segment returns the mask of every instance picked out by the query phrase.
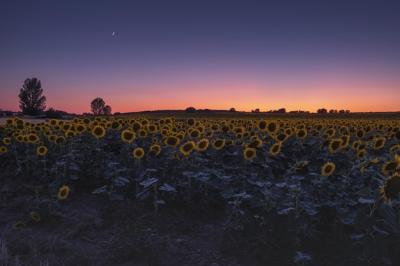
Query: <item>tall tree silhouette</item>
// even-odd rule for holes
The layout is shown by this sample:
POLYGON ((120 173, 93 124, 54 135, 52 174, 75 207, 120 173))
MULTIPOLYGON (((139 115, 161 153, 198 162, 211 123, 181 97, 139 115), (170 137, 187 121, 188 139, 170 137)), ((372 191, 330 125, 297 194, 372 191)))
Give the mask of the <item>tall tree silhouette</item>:
POLYGON ((94 115, 111 115, 112 111, 112 109, 108 104, 107 106, 105 102, 102 98, 98 97, 91 102, 91 109, 94 115))
POLYGON ((41 113, 46 107, 45 102, 46 104, 46 97, 42 95, 44 90, 41 87, 41 81, 36 78, 27 78, 24 82, 19 94, 19 104, 21 111, 25 114, 32 115, 36 115, 41 113))
POLYGON ((91 102, 91 109, 94 115, 99 115, 103 114, 103 111, 105 107, 105 102, 102 98, 98 97, 91 102))
POLYGON ((112 113, 112 108, 108 105, 106 105, 103 109, 103 114, 107 115, 111 115, 112 113))

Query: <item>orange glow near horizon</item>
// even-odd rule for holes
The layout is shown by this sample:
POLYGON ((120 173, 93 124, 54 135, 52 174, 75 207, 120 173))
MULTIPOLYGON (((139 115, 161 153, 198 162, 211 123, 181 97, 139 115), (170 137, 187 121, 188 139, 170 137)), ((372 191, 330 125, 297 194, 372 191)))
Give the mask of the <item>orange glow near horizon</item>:
MULTIPOLYGON (((228 109, 232 107, 239 111, 249 111, 258 108, 262 111, 284 108, 288 111, 299 110, 314 112, 319 108, 334 109, 348 109, 354 112, 387 112, 400 111, 400 88, 396 82, 379 83, 370 81, 366 82, 344 81, 339 82, 328 78, 323 81, 305 82, 296 85, 294 81, 276 82, 266 85, 265 83, 246 80, 230 81, 205 81, 196 85, 196 82, 163 82, 159 81, 134 87, 129 84, 133 82, 126 82, 113 86, 110 80, 110 85, 96 86, 92 84, 85 84, 80 87, 76 86, 71 89, 63 89, 51 90, 58 84, 42 84, 47 100, 47 107, 51 107, 69 112, 77 113, 90 112, 90 101, 96 97, 102 97, 107 104, 111 106, 113 112, 131 112, 151 110, 185 109, 191 105, 197 109, 228 109), (114 89, 110 89, 111 85, 114 89)), ((7 110, 18 110, 18 90, 3 91, 0 101, 0 108, 7 110)))

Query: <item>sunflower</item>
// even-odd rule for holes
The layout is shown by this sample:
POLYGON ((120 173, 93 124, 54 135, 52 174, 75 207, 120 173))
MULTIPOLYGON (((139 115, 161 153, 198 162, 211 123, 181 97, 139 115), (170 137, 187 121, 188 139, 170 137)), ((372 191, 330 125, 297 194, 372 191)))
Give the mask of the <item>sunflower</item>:
POLYGON ((333 139, 329 141, 329 143, 328 148, 330 153, 336 153, 341 148, 342 144, 342 139, 338 138, 340 139, 333 139))
POLYGON ((153 124, 151 124, 147 126, 149 132, 151 133, 155 133, 157 130, 157 126, 153 124))
POLYGON ((197 129, 193 129, 190 133, 190 137, 192 138, 196 138, 200 137, 200 131, 197 129))
POLYGON ((275 143, 271 146, 269 150, 269 154, 272 156, 275 156, 279 154, 281 150, 281 144, 282 143, 278 142, 276 143, 275 143))
POLYGON ((181 153, 185 156, 191 155, 189 154, 192 152, 196 145, 193 141, 189 141, 187 142, 182 145, 181 145, 179 149, 181 153))
POLYGON ((305 174, 308 170, 309 161, 300 161, 295 164, 294 168, 296 172, 297 173, 301 174, 305 174))
POLYGON ((358 150, 359 145, 360 147, 361 141, 359 140, 357 140, 353 142, 352 147, 354 150, 358 150))
POLYGON ((216 139, 212 144, 212 145, 214 149, 219 150, 223 149, 223 148, 225 145, 225 139, 216 139))
POLYGON ((31 143, 37 143, 39 140, 39 138, 37 134, 33 133, 32 133, 28 135, 28 142, 31 143))
POLYGON ((200 152, 202 152, 206 150, 207 150, 207 149, 209 145, 209 140, 207 139, 201 139, 201 140, 197 142, 195 149, 200 152))
POLYGON ((121 139, 126 143, 132 143, 136 136, 136 135, 133 131, 129 129, 126 129, 121 132, 121 139))
POLYGON ((19 221, 17 222, 13 225, 14 230, 15 229, 20 229, 26 227, 26 224, 24 222, 20 221, 19 221))
POLYGON ((393 161, 389 161, 384 163, 381 169, 382 173, 386 176, 388 176, 394 173, 398 167, 399 166, 397 161, 395 160, 393 161))
POLYGON ((263 131, 264 130, 267 128, 267 122, 264 120, 260 120, 262 121, 259 121, 257 126, 258 128, 259 129, 263 131))
POLYGON ((299 129, 296 133, 296 137, 300 139, 305 139, 307 136, 307 131, 304 129, 299 129))
POLYGON ((194 126, 196 122, 195 119, 191 118, 190 117, 187 121, 187 124, 190 126, 194 126))
POLYGON ((70 190, 69 186, 65 185, 64 184, 61 188, 60 186, 57 196, 59 200, 63 200, 67 199, 70 192, 70 190))
POLYGON ((143 138, 147 137, 147 131, 143 129, 140 129, 138 132, 138 136, 141 138, 143 138))
POLYGON ((266 127, 266 130, 269 132, 267 133, 273 134, 277 132, 279 128, 279 126, 276 122, 272 121, 268 123, 266 127))
POLYGON ((150 146, 149 154, 152 156, 158 156, 160 154, 161 150, 161 146, 157 144, 154 144, 150 146))
POLYGON ((359 129, 356 133, 356 136, 359 138, 363 138, 365 134, 365 131, 363 129, 359 129))
POLYGON ((72 130, 67 130, 66 132, 65 130, 64 136, 67 138, 71 138, 75 136, 75 132, 72 130))
POLYGON ((275 140, 276 138, 276 141, 283 142, 287 139, 289 135, 288 135, 285 133, 280 133, 276 136, 275 140))
POLYGON ((385 201, 389 201, 397 197, 400 191, 400 176, 397 174, 395 174, 387 179, 384 183, 384 185, 380 188, 380 192, 381 196, 385 201))
POLYGON ((111 124, 111 129, 116 130, 120 130, 121 128, 122 127, 120 122, 118 121, 113 121, 111 124))
POLYGON ((55 140, 56 144, 60 144, 65 142, 65 138, 62 136, 57 136, 55 140))
POLYGON ((384 147, 386 140, 386 138, 384 137, 379 137, 375 138, 373 146, 374 149, 377 150, 382 149, 384 147))
POLYGON ((37 156, 44 156, 48 153, 48 149, 47 147, 42 145, 42 146, 37 147, 36 152, 37 156))
POLYGON ((168 136, 165 140, 165 144, 171 147, 177 147, 175 146, 179 145, 180 141, 180 139, 175 136, 168 136))
POLYGON ((243 155, 245 160, 252 160, 256 155, 256 149, 254 148, 248 147, 243 150, 243 155))
POLYGON ((105 136, 106 132, 105 128, 102 126, 98 125, 94 127, 91 132, 92 132, 92 135, 96 137, 98 139, 103 138, 105 136))
POLYGON ((84 133, 82 132, 86 131, 87 127, 86 129, 86 125, 82 124, 78 124, 76 127, 76 131, 79 133, 84 133))
POLYGON ((31 212, 30 213, 30 217, 33 221, 38 222, 42 221, 41 220, 41 215, 37 212, 33 211, 31 212))
POLYGON ((7 137, 3 138, 3 143, 6 145, 10 145, 11 143, 11 138, 7 137))
POLYGON ((0 154, 3 154, 8 152, 8 148, 5 146, 0 146, 0 154))
POLYGON ((357 151, 357 158, 361 159, 362 158, 366 155, 366 150, 365 149, 361 149, 357 151))
POLYGON ((225 142, 225 146, 230 146, 234 145, 234 143, 232 139, 227 139, 225 142))
POLYGON ((329 176, 334 172, 336 167, 334 163, 332 162, 328 162, 324 164, 321 169, 321 175, 324 176, 329 176))
POLYGON ((390 153, 394 153, 396 154, 400 152, 400 144, 396 144, 390 147, 390 153))
POLYGON ((135 148, 132 153, 134 158, 137 159, 142 159, 144 157, 145 153, 143 148, 137 147, 139 148, 135 148))

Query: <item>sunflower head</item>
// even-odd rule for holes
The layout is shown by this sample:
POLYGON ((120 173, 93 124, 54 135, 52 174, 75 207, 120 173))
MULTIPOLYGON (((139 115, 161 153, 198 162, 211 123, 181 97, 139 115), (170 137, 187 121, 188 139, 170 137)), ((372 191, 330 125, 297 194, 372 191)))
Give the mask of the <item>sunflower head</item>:
POLYGON ((328 148, 330 153, 336 153, 342 146, 342 139, 338 138, 339 139, 333 139, 329 141, 329 143, 328 148))
POLYGON ((76 126, 76 131, 79 133, 83 133, 87 129, 85 124, 79 124, 77 125, 76 126))
POLYGON ((356 136, 359 138, 363 138, 365 134, 365 131, 363 129, 359 129, 356 133, 356 136))
POLYGON ((333 162, 327 162, 322 166, 321 171, 321 175, 324 176, 328 176, 332 175, 335 170, 336 166, 333 162))
POLYGON ((42 221, 41 220, 41 216, 38 212, 34 211, 30 212, 30 217, 33 221, 38 222, 42 221))
POLYGON ((399 170, 399 165, 397 161, 395 160, 391 161, 389 161, 384 163, 381 169, 383 174, 386 176, 389 176, 395 173, 398 168, 399 170))
POLYGON ((261 140, 258 138, 254 138, 248 146, 248 147, 253 148, 261 148, 263 144, 262 140, 261 140))
POLYGON ((142 128, 142 130, 141 128, 138 132, 138 136, 141 138, 143 138, 147 137, 147 131, 146 130, 142 128))
POLYGON ((275 140, 276 138, 276 141, 283 142, 287 139, 289 135, 288 135, 285 133, 280 133, 276 136, 275 140))
POLYGON ((400 191, 400 175, 396 174, 387 179, 384 184, 380 189, 380 193, 382 197, 385 201, 389 201, 397 197, 400 191))
POLYGON ((207 149, 209 145, 209 140, 207 139, 201 139, 201 140, 197 142, 195 149, 198 151, 202 152, 206 150, 207 150, 207 149))
POLYGON ((361 141, 359 140, 357 140, 352 143, 352 147, 354 150, 358 150, 358 148, 361 143, 361 141))
POLYGON ((279 125, 274 121, 272 121, 268 123, 266 127, 266 129, 270 134, 274 134, 278 131, 279 127, 279 125))
POLYGON ((303 174, 304 174, 309 171, 308 170, 309 161, 301 161, 296 163, 294 168, 295 168, 296 173, 303 174))
POLYGON ((63 187, 60 187, 58 192, 57 197, 60 200, 64 200, 68 198, 70 191, 70 190, 69 186, 65 185, 61 186, 63 187))
POLYGON ((5 146, 0 146, 0 154, 3 154, 8 152, 8 148, 5 146))
POLYGON ((48 152, 48 148, 46 146, 40 145, 42 146, 37 147, 36 152, 37 156, 45 156, 48 152))
POLYGON ((281 151, 281 144, 282 143, 279 142, 275 143, 271 146, 269 150, 269 154, 272 156, 277 156, 281 151))
POLYGON ((168 146, 172 147, 176 147, 178 144, 179 146, 180 140, 178 137, 174 136, 168 136, 165 140, 165 144, 168 146))
POLYGON ((39 138, 37 134, 33 133, 32 133, 28 135, 28 142, 31 143, 37 143, 39 140, 39 138))
POLYGON ((252 160, 256 155, 256 150, 255 148, 247 147, 243 150, 243 155, 245 160, 252 160))
POLYGON ((386 138, 384 137, 377 137, 374 141, 373 148, 376 150, 382 149, 384 147, 386 140, 386 138))
POLYGON ((21 221, 19 221, 17 222, 13 225, 14 230, 15 229, 20 229, 26 227, 26 226, 25 222, 21 221))
POLYGON ((266 130, 267 126, 267 121, 263 120, 261 120, 260 122, 259 120, 257 127, 258 125, 258 129, 263 130, 261 131, 266 130))
POLYGON ((92 132, 93 136, 94 136, 98 139, 103 138, 105 136, 106 132, 105 128, 102 126, 99 125, 95 126, 92 130, 92 132))
POLYGON ((11 143, 11 138, 7 137, 3 138, 3 143, 6 145, 10 145, 11 143))
POLYGON ((363 159, 361 158, 365 157, 366 153, 366 150, 365 149, 361 149, 357 151, 357 158, 359 159, 363 159))
POLYGON ((181 145, 179 149, 181 153, 185 156, 189 156, 190 154, 196 146, 196 145, 193 141, 189 141, 187 142, 182 145, 181 145))
POLYGON ((152 146, 151 144, 149 151, 149 155, 154 156, 158 156, 160 154, 161 150, 161 146, 157 144, 153 144, 152 146))
POLYGON ((214 149, 219 150, 223 149, 223 148, 225 145, 225 139, 216 139, 213 143, 212 145, 214 149))
POLYGON ((303 128, 301 129, 299 129, 296 133, 296 137, 300 139, 303 139, 307 137, 307 131, 303 128))
POLYGON ((196 138, 200 137, 200 131, 197 129, 192 129, 194 130, 190 131, 190 137, 192 138, 196 138))
POLYGON ((137 148, 135 148, 132 153, 133 157, 136 159, 142 159, 144 157, 145 153, 143 148, 139 147, 137 148))
POLYGON ((132 143, 136 136, 135 132, 129 129, 126 129, 121 132, 121 139, 126 143, 132 143))
POLYGON ((62 136, 57 136, 55 140, 56 145, 57 144, 61 144, 65 142, 65 138, 62 136))
POLYGON ((196 122, 194 118, 190 118, 187 120, 187 124, 190 126, 194 126, 196 122))

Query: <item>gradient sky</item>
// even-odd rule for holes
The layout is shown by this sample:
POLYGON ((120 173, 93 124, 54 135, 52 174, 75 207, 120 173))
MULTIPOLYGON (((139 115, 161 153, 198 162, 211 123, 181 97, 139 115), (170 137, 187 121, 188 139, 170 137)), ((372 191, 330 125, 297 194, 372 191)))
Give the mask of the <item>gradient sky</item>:
POLYGON ((92 98, 100 96, 117 112, 163 109, 182 109, 188 106, 199 108, 250 110, 256 108, 263 110, 285 107, 289 110, 315 110, 321 107, 359 111, 400 111, 400 1, 333 0, 225 1, 191 0, 179 1, 166 0, 158 1, 102 1, 66 0, 30 1, 2 0, 0 22, 0 108, 18 110, 18 91, 26 77, 39 77, 47 99, 47 106, 72 112, 89 112, 92 98))

